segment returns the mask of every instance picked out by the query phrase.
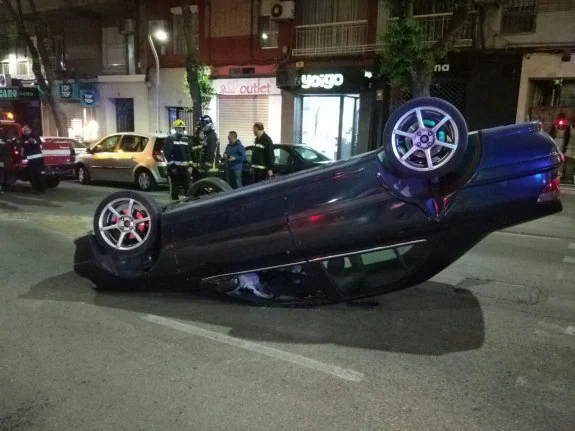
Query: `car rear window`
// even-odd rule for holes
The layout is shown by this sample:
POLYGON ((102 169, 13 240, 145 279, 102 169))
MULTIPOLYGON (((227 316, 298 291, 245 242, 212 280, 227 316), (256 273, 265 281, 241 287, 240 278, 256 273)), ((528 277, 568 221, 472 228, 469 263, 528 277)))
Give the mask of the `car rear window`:
POLYGON ((160 152, 163 150, 165 141, 165 138, 156 138, 153 151, 156 152, 160 152))

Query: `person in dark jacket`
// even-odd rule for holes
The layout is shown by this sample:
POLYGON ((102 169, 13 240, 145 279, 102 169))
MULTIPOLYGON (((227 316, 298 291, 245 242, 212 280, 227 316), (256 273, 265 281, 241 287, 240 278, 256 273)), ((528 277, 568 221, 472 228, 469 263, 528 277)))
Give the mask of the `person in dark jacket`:
POLYGON ((205 136, 204 162, 203 167, 203 174, 206 176, 218 175, 219 170, 218 162, 220 158, 220 142, 217 135, 213 121, 209 115, 205 115, 200 118, 198 125, 201 127, 205 136))
POLYGON ((23 136, 22 141, 23 157, 27 160, 26 173, 31 184, 38 193, 45 193, 45 188, 43 178, 42 176, 44 172, 44 158, 42 153, 42 149, 40 137, 32 133, 31 129, 28 125, 24 125, 22 129, 23 136))
POLYGON ((256 183, 273 176, 273 167, 275 158, 272 139, 265 133, 263 123, 259 122, 256 122, 253 127, 254 134, 256 137, 252 156, 251 165, 254 183, 256 183))
POLYGON ((173 201, 178 201, 180 190, 181 188, 185 197, 191 185, 190 175, 188 168, 190 161, 189 139, 184 135, 186 124, 180 119, 173 121, 173 128, 175 132, 166 138, 164 146, 164 156, 167 162, 168 174, 170 189, 170 196, 173 201))
POLYGON ((235 189, 243 186, 242 180, 243 166, 244 162, 246 161, 245 150, 235 131, 230 131, 228 135, 228 144, 225 150, 223 157, 227 163, 227 167, 230 185, 235 189))

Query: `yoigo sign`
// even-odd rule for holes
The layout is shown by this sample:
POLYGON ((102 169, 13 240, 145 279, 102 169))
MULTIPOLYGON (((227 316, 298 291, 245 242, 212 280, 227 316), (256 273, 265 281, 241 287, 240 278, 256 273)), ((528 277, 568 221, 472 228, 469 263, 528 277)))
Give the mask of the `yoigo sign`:
POLYGON ((335 87, 340 87, 344 82, 344 76, 341 74, 321 74, 317 75, 311 74, 303 74, 301 77, 301 89, 322 88, 327 90, 331 89, 335 87))

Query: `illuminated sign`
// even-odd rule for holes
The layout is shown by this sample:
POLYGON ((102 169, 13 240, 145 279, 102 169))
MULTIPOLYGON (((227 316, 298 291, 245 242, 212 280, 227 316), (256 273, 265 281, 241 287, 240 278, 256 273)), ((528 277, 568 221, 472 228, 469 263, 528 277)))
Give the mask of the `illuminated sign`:
POLYGON ((2 87, 4 88, 0 88, 0 100, 17 100, 19 99, 19 95, 18 88, 8 87, 2 87))
POLYGON ((301 76, 301 89, 318 88, 331 89, 342 85, 344 81, 344 76, 341 74, 321 74, 319 75, 305 74, 301 76))
POLYGON ((450 64, 448 63, 446 64, 436 64, 434 67, 434 72, 449 72, 450 70, 450 64))
POLYGON ((239 78, 237 79, 218 79, 213 81, 215 88, 217 94, 224 95, 250 95, 254 96, 259 95, 280 95, 282 91, 276 87, 276 78, 239 78))

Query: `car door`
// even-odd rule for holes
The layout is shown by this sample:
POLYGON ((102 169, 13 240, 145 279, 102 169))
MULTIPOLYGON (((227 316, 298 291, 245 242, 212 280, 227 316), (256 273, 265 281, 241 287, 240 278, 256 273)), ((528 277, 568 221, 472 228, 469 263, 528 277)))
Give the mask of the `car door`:
POLYGON ((122 134, 116 134, 105 138, 90 149, 90 157, 82 158, 88 166, 92 180, 115 181, 115 172, 114 153, 122 137, 122 134))
POLYGON ((287 175, 296 171, 297 170, 296 161, 295 157, 286 148, 279 146, 274 146, 274 155, 275 157, 273 170, 274 174, 281 175, 287 175))
POLYGON ((149 139, 143 136, 137 135, 127 134, 122 137, 122 139, 114 155, 114 160, 116 171, 116 175, 117 181, 132 183, 134 180, 134 171, 136 167, 140 163, 140 159, 147 144, 149 139))

